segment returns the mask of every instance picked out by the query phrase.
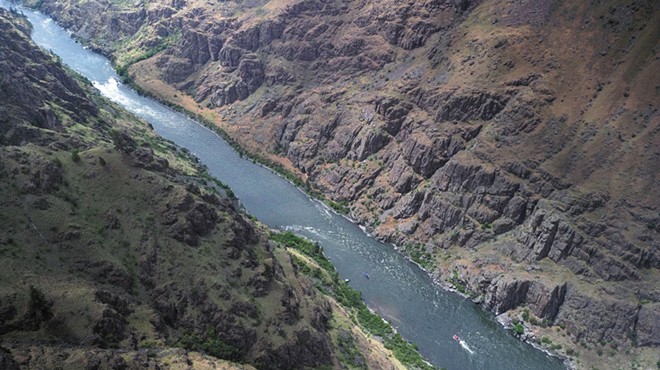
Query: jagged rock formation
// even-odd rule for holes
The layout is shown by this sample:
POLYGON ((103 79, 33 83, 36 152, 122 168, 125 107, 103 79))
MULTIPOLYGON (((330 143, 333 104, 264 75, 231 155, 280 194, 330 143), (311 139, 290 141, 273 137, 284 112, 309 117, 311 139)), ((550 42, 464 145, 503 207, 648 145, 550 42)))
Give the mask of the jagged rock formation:
POLYGON ((84 16, 74 1, 45 1, 40 6, 89 42, 115 58, 120 65, 131 64, 131 77, 158 96, 179 102, 147 82, 151 79, 163 81, 194 99, 187 109, 219 113, 220 124, 248 148, 284 158, 314 187, 333 200, 350 203, 350 215, 383 240, 397 243, 444 281, 460 284, 480 298, 485 307, 502 313, 527 305, 540 320, 567 328, 570 338, 593 348, 599 341, 619 347, 658 346, 650 321, 658 315, 659 226, 657 193, 660 183, 656 168, 660 158, 657 59, 660 12, 657 2, 643 0, 587 2, 502 1, 498 0, 397 2, 298 0, 243 4, 222 1, 211 5, 196 1, 128 6, 105 2, 119 20, 84 16), (110 40, 104 31, 126 18, 145 14, 141 34, 127 27, 110 40), (166 45, 164 51, 153 55, 154 45, 166 45))
POLYGON ((342 365, 339 352, 344 351, 334 338, 341 334, 350 338, 342 343, 366 349, 360 358, 372 367, 401 366, 385 357, 392 353, 382 347, 372 353, 364 334, 346 333, 330 327, 330 320, 343 317, 309 279, 300 274, 289 253, 269 238, 269 231, 249 219, 220 185, 215 185, 188 153, 157 137, 149 127, 92 91, 90 83, 67 72, 58 59, 40 50, 30 40, 28 22, 0 8, 0 178, 0 264, 4 266, 0 272, 0 367, 4 369, 33 368, 150 368, 177 367, 249 369, 253 366, 286 369, 342 365))

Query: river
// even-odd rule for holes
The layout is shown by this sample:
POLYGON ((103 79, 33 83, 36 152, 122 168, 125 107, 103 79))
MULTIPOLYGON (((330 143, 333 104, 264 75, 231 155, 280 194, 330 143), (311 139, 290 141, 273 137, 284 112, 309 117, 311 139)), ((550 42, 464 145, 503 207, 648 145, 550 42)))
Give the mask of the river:
MULTIPOLYGON (((391 245, 381 243, 367 235, 356 225, 345 218, 334 213, 273 172, 241 157, 213 131, 151 99, 142 97, 122 84, 107 59, 83 47, 72 39, 69 33, 43 14, 19 7, 33 24, 33 38, 36 43, 60 56, 63 62, 92 82, 105 96, 151 124, 158 134, 191 151, 209 168, 210 173, 231 187, 247 211, 272 228, 290 230, 318 242, 344 279, 350 279, 350 285, 361 291, 368 306, 385 318, 406 338, 417 344, 421 353, 433 364, 453 370, 460 369, 564 369, 562 362, 518 340, 500 326, 492 315, 469 301, 436 286, 423 270, 402 257, 391 245), (464 339, 472 353, 451 338, 455 333, 464 339)), ((9 8, 9 1, 0 0, 0 7, 9 8)))

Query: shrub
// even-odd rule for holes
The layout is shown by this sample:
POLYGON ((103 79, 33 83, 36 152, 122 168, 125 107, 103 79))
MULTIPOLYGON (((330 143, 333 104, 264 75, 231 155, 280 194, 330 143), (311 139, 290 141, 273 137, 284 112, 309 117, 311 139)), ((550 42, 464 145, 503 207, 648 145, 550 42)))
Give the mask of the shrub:
POLYGON ((516 323, 518 324, 515 324, 513 329, 516 334, 520 335, 524 334, 524 326, 520 323, 516 323))
POLYGON ((73 162, 79 162, 81 159, 79 153, 80 152, 76 149, 74 149, 71 153, 71 158, 73 162))
POLYGON ((185 333, 179 340, 179 344, 186 349, 197 351, 203 351, 212 356, 223 359, 232 360, 236 360, 240 359, 241 355, 240 351, 237 348, 227 344, 217 337, 217 335, 213 329, 208 329, 204 337, 195 334, 185 333))
POLYGON ((348 214, 350 210, 348 201, 340 201, 336 202, 331 200, 327 200, 328 205, 337 212, 341 214, 348 214))
POLYGON ((362 303, 362 297, 361 292, 358 291, 349 286, 346 282, 340 282, 334 289, 337 300, 344 305, 348 307, 359 307, 362 303))
POLYGON ((358 310, 358 320, 361 325, 369 332, 373 335, 385 337, 393 332, 390 325, 379 316, 371 312, 364 304, 363 304, 358 310))
POLYGON ((30 285, 29 290, 29 304, 28 311, 25 317, 29 319, 26 320, 26 324, 30 330, 38 330, 40 322, 48 320, 54 316, 51 310, 53 302, 47 299, 41 290, 30 285))

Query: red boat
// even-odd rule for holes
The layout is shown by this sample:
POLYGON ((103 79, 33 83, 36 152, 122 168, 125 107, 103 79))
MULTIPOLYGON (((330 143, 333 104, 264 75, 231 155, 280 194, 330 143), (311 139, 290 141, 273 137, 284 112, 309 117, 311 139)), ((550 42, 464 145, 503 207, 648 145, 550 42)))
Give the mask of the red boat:
POLYGON ((453 339, 457 341, 460 341, 460 337, 457 335, 453 335, 453 339))

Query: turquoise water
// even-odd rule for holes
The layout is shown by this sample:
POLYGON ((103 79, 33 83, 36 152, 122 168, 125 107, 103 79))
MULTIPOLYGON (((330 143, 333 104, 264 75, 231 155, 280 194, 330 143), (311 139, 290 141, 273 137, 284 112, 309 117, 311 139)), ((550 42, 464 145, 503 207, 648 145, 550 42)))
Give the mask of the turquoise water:
MULTIPOLYGON (((270 227, 296 232, 320 243, 342 277, 350 280, 353 287, 361 291, 368 306, 383 316, 406 338, 417 344, 421 353, 433 364, 450 369, 564 369, 562 362, 516 339, 496 322, 494 317, 469 301, 437 287, 422 270, 399 255, 392 246, 381 243, 364 233, 359 227, 333 212, 269 170, 242 158, 212 131, 153 100, 139 96, 134 91, 120 83, 108 60, 72 40, 69 33, 58 26, 48 17, 30 10, 20 8, 33 24, 33 38, 36 43, 60 56, 63 62, 90 80, 104 95, 151 124, 158 134, 188 149, 208 167, 211 174, 230 186, 248 211, 270 227), (455 333, 464 339, 471 352, 452 339, 455 333)), ((9 8, 9 1, 0 0, 0 6, 9 8)))

